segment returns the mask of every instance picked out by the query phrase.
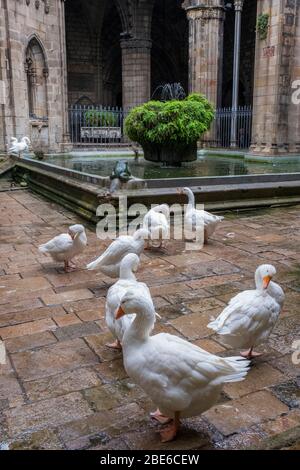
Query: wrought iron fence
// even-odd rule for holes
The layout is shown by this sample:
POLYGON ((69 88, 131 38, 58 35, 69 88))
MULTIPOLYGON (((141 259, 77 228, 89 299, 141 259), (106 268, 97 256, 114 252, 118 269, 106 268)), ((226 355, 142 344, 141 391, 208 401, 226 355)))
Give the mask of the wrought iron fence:
POLYGON ((237 111, 233 111, 232 108, 223 108, 217 109, 214 121, 208 136, 209 143, 212 147, 223 148, 230 148, 232 139, 231 132, 231 127, 235 116, 237 123, 236 146, 241 149, 250 147, 251 141, 252 119, 252 110, 251 106, 238 107, 237 111))
POLYGON ((74 105, 69 107, 69 119, 71 140, 73 143, 85 145, 102 144, 119 144, 123 143, 125 139, 124 132, 124 121, 128 112, 121 108, 115 107, 106 107, 90 105, 74 105))
MULTIPOLYGON (((79 145, 112 144, 121 144, 127 142, 124 132, 124 121, 129 111, 116 107, 106 107, 90 105, 74 105, 69 108, 70 133, 72 142, 79 145)), ((249 106, 244 106, 235 111, 230 108, 223 108, 217 109, 214 121, 205 141, 206 145, 219 148, 231 148, 231 128, 234 115, 237 121, 237 130, 236 143, 238 148, 249 148, 251 141, 252 115, 252 108, 249 106)))

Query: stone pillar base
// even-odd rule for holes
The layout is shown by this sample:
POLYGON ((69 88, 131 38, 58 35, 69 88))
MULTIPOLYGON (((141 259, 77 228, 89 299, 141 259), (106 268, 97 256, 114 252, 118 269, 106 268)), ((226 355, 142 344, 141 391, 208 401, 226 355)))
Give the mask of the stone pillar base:
POLYGON ((70 134, 66 133, 67 134, 63 134, 62 139, 63 139, 61 143, 60 141, 59 147, 61 152, 66 153, 72 151, 73 147, 73 144, 70 139, 70 134))
POLYGON ((275 144, 263 145, 265 144, 258 145, 260 144, 252 144, 250 147, 250 151, 249 153, 253 155, 270 156, 277 156, 288 155, 292 153, 297 153, 297 151, 292 151, 292 149, 289 149, 285 146, 281 145, 281 146, 275 144))

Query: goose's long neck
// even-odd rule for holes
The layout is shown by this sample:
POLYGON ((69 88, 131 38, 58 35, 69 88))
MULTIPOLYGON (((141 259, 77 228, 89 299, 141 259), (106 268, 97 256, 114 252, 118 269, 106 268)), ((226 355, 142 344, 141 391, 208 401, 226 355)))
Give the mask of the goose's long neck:
POLYGON ((136 278, 134 274, 132 269, 132 265, 128 263, 122 263, 120 269, 120 279, 129 280, 136 280, 136 278))
POLYGON ((76 235, 73 241, 73 242, 75 246, 78 245, 86 244, 87 242, 87 240, 85 232, 81 232, 76 235))
POLYGON ((187 190, 188 202, 188 208, 192 208, 193 210, 195 207, 195 197, 192 191, 191 190, 187 190))
POLYGON ((263 282, 262 277, 259 271, 257 270, 255 273, 255 281, 256 289, 259 290, 263 290, 263 282))
POLYGON ((123 344, 124 346, 132 344, 134 342, 142 342, 147 341, 152 330, 155 322, 155 313, 153 307, 147 306, 141 313, 137 314, 134 320, 126 331, 123 340, 123 344))

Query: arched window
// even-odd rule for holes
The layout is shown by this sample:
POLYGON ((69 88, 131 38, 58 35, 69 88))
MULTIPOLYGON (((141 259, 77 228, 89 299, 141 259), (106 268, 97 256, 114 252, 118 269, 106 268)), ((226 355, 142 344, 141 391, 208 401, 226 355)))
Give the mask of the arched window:
POLYGON ((48 118, 47 101, 47 87, 46 83, 48 75, 48 70, 43 50, 40 44, 36 38, 32 38, 29 43, 26 50, 25 69, 27 76, 28 99, 29 109, 29 118, 45 120, 48 118))

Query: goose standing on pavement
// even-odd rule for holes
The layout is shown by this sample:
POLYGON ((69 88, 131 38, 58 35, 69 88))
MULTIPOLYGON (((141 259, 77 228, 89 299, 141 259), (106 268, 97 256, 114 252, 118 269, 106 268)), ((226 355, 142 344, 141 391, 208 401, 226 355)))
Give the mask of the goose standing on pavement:
POLYGON ((149 300, 134 292, 128 292, 122 299, 116 314, 116 320, 121 319, 126 315, 136 314, 135 318, 126 330, 122 340, 124 365, 126 371, 130 378, 143 389, 159 409, 151 416, 163 424, 172 423, 160 431, 162 442, 170 441, 175 438, 179 428, 181 418, 199 415, 210 408, 218 401, 224 383, 242 381, 248 372, 249 361, 238 357, 222 358, 209 353, 185 340, 171 334, 163 333, 150 336, 155 320, 155 313, 153 305, 149 300))
POLYGON ((204 210, 200 210, 195 208, 195 197, 193 193, 189 187, 185 187, 177 190, 181 194, 186 194, 188 197, 188 204, 185 211, 184 220, 185 224, 185 228, 191 232, 195 230, 203 227, 204 231, 204 243, 207 243, 209 238, 214 232, 217 226, 225 217, 215 215, 208 212, 204 210))
POLYGON ((137 281, 134 273, 137 269, 140 262, 139 258, 135 253, 130 253, 123 258, 120 265, 120 279, 113 285, 109 289, 107 293, 105 312, 107 325, 111 333, 116 339, 116 342, 105 345, 114 349, 122 349, 122 341, 125 330, 129 327, 135 317, 134 314, 125 316, 117 321, 115 317, 122 298, 128 291, 132 290, 138 295, 144 298, 148 298, 149 302, 152 302, 151 294, 147 285, 137 281))
POLYGON ((92 262, 87 265, 87 270, 94 270, 98 269, 104 273, 104 274, 113 278, 118 278, 120 275, 120 265, 123 258, 130 253, 134 253, 139 256, 145 248, 145 239, 149 237, 149 231, 144 229, 138 229, 132 236, 128 235, 119 237, 111 243, 102 255, 92 262))
POLYGON ((208 328, 212 329, 219 335, 222 342, 226 345, 232 348, 247 348, 247 351, 241 352, 242 356, 249 359, 262 355, 254 351, 254 347, 258 346, 267 340, 277 321, 282 308, 285 296, 281 287, 271 280, 276 273, 275 267, 271 265, 262 265, 257 268, 255 275, 255 279, 256 289, 243 291, 231 299, 228 305, 219 316, 217 319, 208 324, 208 328))
POLYGON ((170 230, 170 226, 169 222, 170 212, 169 206, 166 204, 161 204, 150 209, 145 216, 143 220, 143 227, 149 231, 150 235, 146 248, 149 249, 150 247, 150 239, 153 247, 154 245, 153 240, 158 240, 159 242, 157 248, 161 248, 163 245, 163 240, 169 239, 170 230))

